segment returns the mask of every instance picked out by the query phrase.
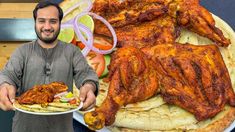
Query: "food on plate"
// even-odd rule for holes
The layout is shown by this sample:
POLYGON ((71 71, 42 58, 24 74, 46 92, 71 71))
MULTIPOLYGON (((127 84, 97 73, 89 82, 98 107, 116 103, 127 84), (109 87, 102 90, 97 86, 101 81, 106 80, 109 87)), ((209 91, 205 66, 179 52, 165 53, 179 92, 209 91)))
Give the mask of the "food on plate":
MULTIPOLYGON (((170 105, 163 101, 161 95, 157 95, 147 100, 124 106, 117 112, 116 117, 114 124, 108 128, 114 131, 146 131, 150 130, 163 131, 183 131, 187 130, 202 131, 223 131, 235 118, 235 108, 230 106, 225 106, 221 112, 220 112, 214 117, 201 121, 197 121, 192 114, 174 105, 170 105)), ((235 67, 234 69, 235 60, 233 59, 234 53, 233 53, 235 46, 234 47, 235 39, 235 35, 231 28, 218 17, 214 16, 217 24, 219 24, 218 27, 222 28, 225 35, 229 37, 232 43, 232 45, 227 48, 220 48, 221 53, 229 72, 232 83, 233 88, 235 88, 235 67)), ((184 30, 183 31, 177 41, 183 43, 192 43, 196 45, 206 43, 210 44, 211 41, 191 32, 184 30)), ((100 82, 100 91, 97 100, 97 105, 100 106, 105 99, 108 92, 109 83, 100 82)))
MULTIPOLYGON (((139 1, 130 0, 122 1, 117 1, 95 0, 92 11, 106 18, 112 25, 117 33, 118 43, 118 48, 112 55, 108 76, 109 84, 107 94, 102 96, 104 99, 100 105, 93 111, 85 113, 84 118, 86 124, 92 129, 96 130, 110 125, 138 130, 194 130, 208 128, 214 125, 213 130, 216 130, 216 123, 224 125, 218 129, 223 130, 235 117, 235 112, 234 108, 235 104, 234 84, 234 80, 231 81, 234 67, 235 62, 232 58, 232 51, 230 43, 234 37, 226 36, 226 31, 222 32, 215 24, 213 17, 206 9, 199 5, 199 0, 177 0, 161 1, 163 0, 139 1), (138 103, 142 101, 149 101, 159 93, 163 100, 162 104, 158 104, 161 108, 153 108, 145 111, 143 107, 140 113, 133 103, 138 103), (181 28, 186 28, 202 36, 210 39, 205 41, 195 34, 189 33, 195 41, 175 42, 179 39, 184 39, 181 28), (172 113, 171 117, 163 112, 165 109, 171 111, 167 114, 172 113), (133 104, 132 110, 128 111, 127 105, 133 104), (180 125, 174 125, 170 126, 172 120, 175 121, 180 125), (188 117, 189 123, 185 123, 184 116, 188 117), (162 125, 161 119, 166 119, 162 125), (213 42, 217 44, 220 48, 213 44, 213 42), (137 119, 145 117, 145 120, 137 119), (211 119, 216 119, 213 121, 208 121, 211 119), (169 125, 165 125, 167 120, 169 125), (183 117, 179 114, 184 113, 183 117), (233 119, 228 120, 229 116, 233 119), (128 120, 129 117, 134 120, 128 120), (127 123, 127 121, 134 123, 127 123)), ((101 23, 95 21, 95 33, 104 35, 111 36, 107 29, 101 23)), ((227 34, 234 34, 233 30, 227 34)))
POLYGON ((59 34, 58 37, 59 40, 69 43, 72 42, 73 39, 75 35, 73 28, 63 28, 65 29, 61 29, 59 34))
POLYGON ((62 82, 53 82, 49 84, 47 84, 37 85, 27 91, 17 98, 17 99, 14 103, 15 106, 23 110, 35 112, 43 112, 41 113, 48 112, 60 112, 67 111, 69 110, 78 108, 79 104, 80 104, 80 100, 70 92, 67 92, 68 87, 62 82))
POLYGON ((104 55, 105 63, 105 67, 104 71, 100 77, 101 78, 103 78, 107 76, 109 71, 108 72, 108 67, 110 63, 111 59, 111 56, 109 54, 105 54, 107 55, 104 55))
POLYGON ((105 69, 105 64, 104 55, 97 53, 93 52, 89 52, 87 56, 86 55, 86 60, 87 60, 89 65, 96 71, 96 73, 98 76, 99 77, 101 76, 105 69))
POLYGON ((103 125, 110 125, 114 123, 117 111, 123 106, 148 99, 159 92, 159 91, 165 102, 176 105, 194 114, 197 120, 200 121, 213 117, 224 109, 225 103, 235 107, 235 95, 231 83, 229 75, 218 48, 214 45, 200 46, 185 44, 160 44, 153 47, 140 50, 133 47, 126 47, 118 49, 112 56, 112 58, 108 77, 110 81, 109 90, 106 98, 100 107, 96 108, 95 111, 85 114, 84 118, 86 123, 93 129, 101 123, 103 125))
MULTIPOLYGON (((181 28, 184 27, 202 36, 206 37, 210 39, 220 46, 228 46, 230 43, 229 39, 225 38, 223 34, 220 29, 215 26, 215 22, 210 13, 203 7, 199 4, 199 0, 142 0, 138 1, 134 0, 123 0, 125 1, 115 0, 110 1, 104 0, 95 0, 93 6, 92 11, 100 15, 109 21, 115 29, 117 35, 118 41, 118 46, 121 47, 126 45, 130 45, 135 46, 139 48, 147 46, 152 46, 161 43, 172 43, 178 36, 181 28)), ((111 36, 107 28, 99 21, 95 21, 95 33, 102 34, 107 36, 111 36)))

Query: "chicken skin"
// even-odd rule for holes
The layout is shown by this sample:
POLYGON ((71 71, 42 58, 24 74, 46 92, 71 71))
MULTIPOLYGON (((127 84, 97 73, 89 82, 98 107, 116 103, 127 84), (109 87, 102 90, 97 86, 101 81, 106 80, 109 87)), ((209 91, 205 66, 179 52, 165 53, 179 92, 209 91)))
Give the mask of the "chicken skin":
POLYGON ((199 4, 199 0, 175 0, 175 4, 177 5, 177 9, 173 11, 175 12, 179 15, 176 16, 177 20, 177 23, 181 26, 185 27, 190 30, 200 35, 208 38, 215 42, 217 45, 226 47, 230 44, 230 40, 225 38, 223 35, 222 31, 215 26, 215 22, 212 16, 209 12, 208 10, 207 10, 199 4))
POLYGON ((96 130, 112 124, 115 120, 115 116, 120 107, 129 104, 145 100, 157 94, 159 91, 165 102, 176 105, 194 114, 198 121, 204 120, 212 117, 224 109, 225 104, 230 104, 231 106, 235 106, 235 95, 231 83, 229 75, 218 48, 214 45, 200 46, 196 46, 188 44, 183 45, 181 44, 160 44, 150 48, 144 48, 140 50, 138 48, 130 47, 119 48, 112 57, 109 74, 110 84, 107 96, 100 107, 96 108, 95 111, 89 112, 84 115, 85 122, 91 129, 96 130))
MULTIPOLYGON (((145 38, 149 36, 157 36, 155 32, 161 31, 165 31, 160 35, 165 37, 156 38, 159 43, 166 40, 163 38, 168 38, 170 33, 172 36, 168 39, 174 40, 178 37, 179 29, 182 28, 186 28, 200 35, 208 38, 215 42, 217 45, 226 47, 230 44, 230 40, 224 37, 223 32, 215 26, 215 22, 208 10, 207 10, 199 4, 199 0, 136 0, 129 0, 121 1, 117 0, 113 1, 105 0, 96 0, 93 7, 92 11, 100 15, 106 19, 114 28, 117 33, 118 43, 119 47, 126 45, 124 44, 130 45, 129 37, 128 41, 126 41, 126 34, 124 33, 125 29, 130 29, 126 32, 131 36, 134 36, 134 38, 138 40, 138 43, 132 43, 132 46, 137 47, 144 47, 143 45, 149 46, 145 38), (136 36, 135 37, 135 35, 143 32, 143 27, 145 27, 149 32, 146 33, 146 31, 141 35, 136 36), (158 23, 154 25, 152 21, 157 21, 154 19, 158 19, 158 23), (169 24, 171 26, 165 26, 169 24), (165 22, 167 19, 167 23, 165 22), (163 35, 166 34, 166 36, 163 35)), ((95 21, 95 33, 105 35, 110 37, 112 36, 108 29, 99 21, 95 21)))
POLYGON ((199 46, 192 45, 188 44, 162 44, 149 48, 141 49, 146 54, 156 63, 161 66, 164 72, 158 72, 161 73, 160 85, 162 86, 160 92, 165 102, 179 106, 195 115, 196 119, 199 121, 204 120, 210 118, 214 116, 221 111, 226 103, 230 104, 231 106, 235 106, 235 95, 232 86, 228 71, 224 63, 221 55, 219 49, 215 45, 199 46))
POLYGON ((135 48, 131 47, 126 47, 128 48, 123 48, 119 50, 112 57, 110 70, 109 74, 110 84, 107 97, 106 98, 100 107, 96 108, 96 110, 91 112, 85 113, 84 118, 85 122, 89 125, 89 128, 95 130, 100 129, 104 127, 104 125, 111 125, 115 120, 115 116, 120 107, 132 103, 145 100, 151 97, 157 93, 159 87, 157 70, 155 68, 153 61, 149 60, 144 53, 135 48))
MULTIPOLYGON (((179 35, 180 28, 186 28, 200 35, 208 38, 220 46, 226 47, 230 44, 230 40, 224 37, 222 31, 215 26, 215 22, 210 13, 199 4, 199 0, 126 0, 122 1, 118 0, 95 0, 92 11, 102 16, 109 21, 116 31, 118 42, 118 49, 113 53, 111 62, 109 66, 109 73, 108 78, 110 82, 107 96, 101 105, 93 111, 87 112, 84 116, 85 123, 92 129, 96 130, 112 124, 115 120, 115 116, 118 110, 123 106, 148 99, 160 92, 165 102, 176 105, 184 109, 193 114, 198 121, 201 121, 213 117, 225 108, 223 107, 227 104, 235 107, 235 97, 228 71, 218 48, 216 45, 203 45, 197 46, 189 44, 181 44, 174 42, 179 35)), ((111 37, 111 35, 105 27, 100 22, 96 21, 95 33, 111 37)))
POLYGON ((60 82, 53 82, 49 84, 37 85, 30 89, 24 93, 17 99, 20 105, 21 104, 43 104, 45 105, 49 103, 49 102, 53 102, 54 96, 56 94, 67 91, 68 88, 64 83, 60 82))

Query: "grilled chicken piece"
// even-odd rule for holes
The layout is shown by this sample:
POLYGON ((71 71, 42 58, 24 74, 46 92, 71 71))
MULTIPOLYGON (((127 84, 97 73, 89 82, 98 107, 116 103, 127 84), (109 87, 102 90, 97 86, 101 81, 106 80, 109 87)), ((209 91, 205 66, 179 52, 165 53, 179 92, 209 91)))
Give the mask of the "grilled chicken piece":
POLYGON ((158 66, 161 65, 165 72, 161 72, 161 79, 159 80, 161 84, 161 94, 163 98, 167 103, 172 104, 179 106, 195 115, 196 119, 199 121, 204 120, 210 118, 214 116, 221 111, 222 111, 226 103, 230 104, 231 106, 235 106, 235 95, 232 86, 228 71, 223 61, 223 59, 218 48, 214 45, 201 46, 197 46, 188 44, 183 45, 181 44, 162 44, 150 48, 142 49, 154 62, 159 63, 158 66))
MULTIPOLYGON (((136 39, 139 43, 132 43, 132 45, 138 45, 134 47, 143 47, 143 45, 149 46, 149 43, 145 40, 156 39, 150 42, 162 42, 161 38, 165 38, 163 40, 175 40, 177 36, 179 29, 183 27, 188 29, 200 35, 208 38, 213 41, 220 46, 226 47, 230 44, 230 40, 224 37, 222 31, 215 26, 215 22, 208 10, 207 10, 199 4, 199 0, 136 0, 138 1, 130 0, 126 0, 122 1, 116 0, 113 1, 109 0, 96 0, 92 11, 100 15, 109 21, 114 28, 117 33, 118 40, 119 46, 130 45, 130 40, 136 39), (157 21, 154 19, 158 19, 157 24, 151 21, 157 21), (145 27, 146 31, 141 35, 145 27), (159 38, 158 36, 165 36, 159 38), (164 31, 159 33, 158 31, 164 31), (126 38, 128 40, 126 43, 126 38), (131 36, 129 37, 125 35, 131 36)), ((109 32, 101 22, 95 20, 95 33, 99 34, 103 34, 107 36, 112 36, 109 32)), ((166 41, 165 43, 171 43, 170 41, 166 41)))
POLYGON ((158 89, 158 82, 157 71, 153 62, 147 58, 141 51, 132 47, 122 48, 117 51, 112 57, 110 70, 109 74, 110 84, 107 97, 104 101, 101 106, 94 111, 86 113, 84 116, 85 123, 89 125, 89 128, 95 130, 100 129, 106 125, 111 125, 115 120, 115 116, 120 107, 132 103, 145 100, 151 97, 157 93, 158 89))
POLYGON ((226 103, 230 104, 231 106, 235 106, 235 95, 231 83, 229 75, 218 48, 214 45, 202 46, 196 46, 188 44, 183 45, 181 44, 160 44, 150 48, 144 48, 140 50, 132 47, 126 47, 118 49, 112 57, 109 74, 110 84, 107 96, 101 106, 95 109, 95 111, 86 113, 84 117, 85 122, 90 128, 95 130, 100 129, 105 125, 111 125, 115 120, 115 116, 120 107, 130 103, 133 103, 145 100, 157 94, 159 89, 164 101, 170 104, 174 104, 185 109, 195 115, 196 119, 199 121, 211 118, 221 111, 222 111, 226 103))
MULTIPOLYGON (((143 22, 138 24, 123 26, 125 27, 116 28, 116 33, 118 40, 117 47, 132 46, 138 48, 149 47, 153 46, 157 44, 166 43, 174 43, 178 35, 179 29, 175 29, 175 24, 174 19, 168 16, 161 16, 162 19, 155 19, 151 21, 147 22, 143 22)), ((107 29, 101 25, 100 25, 96 32, 96 33, 111 37, 111 35, 107 29)))
POLYGON ((53 102, 54 96, 55 95, 62 92, 67 91, 68 88, 64 83, 60 82, 53 82, 49 84, 37 85, 30 89, 24 93, 17 99, 20 105, 21 104, 48 104, 49 102, 53 102))
POLYGON ((208 10, 203 7, 199 4, 199 0, 175 0, 175 4, 177 5, 177 9, 173 12, 177 12, 177 21, 179 25, 179 26, 183 26, 200 35, 208 38, 215 42, 220 46, 222 46, 226 47, 231 43, 229 39, 225 38, 221 30, 219 29, 215 26, 215 22, 212 16, 208 10))

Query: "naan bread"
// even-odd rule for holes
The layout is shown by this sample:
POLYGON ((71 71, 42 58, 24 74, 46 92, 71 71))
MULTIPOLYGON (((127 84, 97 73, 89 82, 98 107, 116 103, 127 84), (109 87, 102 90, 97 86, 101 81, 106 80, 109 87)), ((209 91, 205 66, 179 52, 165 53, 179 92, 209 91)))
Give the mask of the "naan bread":
POLYGON ((18 101, 16 101, 14 102, 14 106, 20 109, 27 111, 40 113, 44 113, 59 112, 63 112, 78 108, 79 104, 80 104, 80 100, 77 100, 77 104, 63 103, 62 103, 57 100, 56 100, 54 101, 50 103, 49 102, 47 106, 44 106, 40 104, 34 104, 30 105, 26 104, 19 104, 18 101))
MULTIPOLYGON (((176 106, 172 105, 166 104, 159 95, 148 100, 140 102, 133 104, 129 104, 118 111, 115 122, 112 126, 108 127, 111 131, 133 132, 158 131, 212 131, 222 131, 226 128, 232 123, 235 118, 235 108, 228 106, 225 107, 224 110, 211 119, 199 122, 196 120, 192 114, 176 106)), ((226 48, 220 48, 221 53, 228 69, 234 90, 235 90, 235 34, 233 30, 222 20, 213 14, 217 26, 221 29, 226 37, 230 38, 232 44, 226 48)), ((185 43, 187 42, 193 44, 213 44, 213 42, 208 39, 186 30, 183 30, 180 36, 177 40, 178 42, 185 43)), ((103 101, 107 94, 108 84, 100 81, 100 90, 99 94, 97 98, 97 105, 99 106, 103 101)))

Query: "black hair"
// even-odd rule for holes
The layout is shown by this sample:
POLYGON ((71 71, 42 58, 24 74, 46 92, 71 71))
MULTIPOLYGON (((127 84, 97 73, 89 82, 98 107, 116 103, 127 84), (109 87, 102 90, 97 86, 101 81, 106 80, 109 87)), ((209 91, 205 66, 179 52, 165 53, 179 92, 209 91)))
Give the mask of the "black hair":
POLYGON ((41 1, 38 3, 33 11, 33 15, 35 22, 37 17, 37 12, 38 10, 49 6, 53 6, 56 7, 59 13, 59 19, 60 23, 63 17, 63 11, 59 6, 58 4, 48 0, 45 1, 41 1))

